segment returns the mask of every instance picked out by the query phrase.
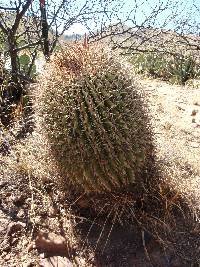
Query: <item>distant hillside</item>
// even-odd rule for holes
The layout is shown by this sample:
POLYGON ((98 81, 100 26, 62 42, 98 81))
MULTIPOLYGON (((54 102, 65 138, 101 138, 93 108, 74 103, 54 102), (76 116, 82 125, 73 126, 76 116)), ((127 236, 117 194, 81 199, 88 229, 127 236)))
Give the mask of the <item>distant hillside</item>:
POLYGON ((173 53, 177 52, 180 53, 180 50, 185 53, 195 53, 200 47, 200 36, 195 34, 185 35, 181 35, 174 31, 155 28, 149 27, 148 28, 142 27, 133 28, 126 25, 121 24, 117 26, 110 26, 102 30, 101 33, 97 31, 95 36, 90 36, 90 40, 93 41, 101 38, 105 42, 117 48, 123 48, 127 52, 136 51, 145 51, 143 52, 151 51, 155 51, 163 52, 168 51, 169 53, 173 53))
POLYGON ((82 35, 78 34, 65 35, 65 33, 62 37, 64 41, 73 41, 80 40, 82 37, 82 35))

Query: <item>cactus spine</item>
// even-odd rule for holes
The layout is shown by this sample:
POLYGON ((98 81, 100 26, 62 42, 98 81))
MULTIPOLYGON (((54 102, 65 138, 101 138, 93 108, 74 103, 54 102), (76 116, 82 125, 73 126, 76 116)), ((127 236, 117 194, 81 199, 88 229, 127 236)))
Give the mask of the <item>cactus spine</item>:
POLYGON ((42 119, 43 127, 47 136, 50 141, 53 154, 57 160, 60 172, 67 183, 72 185, 78 190, 86 192, 112 192, 118 190, 127 190, 139 181, 142 174, 147 168, 152 159, 152 143, 148 117, 145 105, 136 85, 123 69, 122 64, 104 50, 98 47, 90 47, 90 49, 77 45, 68 48, 55 56, 47 66, 44 74, 41 79, 39 89, 41 92, 38 97, 37 104, 38 113, 42 119))

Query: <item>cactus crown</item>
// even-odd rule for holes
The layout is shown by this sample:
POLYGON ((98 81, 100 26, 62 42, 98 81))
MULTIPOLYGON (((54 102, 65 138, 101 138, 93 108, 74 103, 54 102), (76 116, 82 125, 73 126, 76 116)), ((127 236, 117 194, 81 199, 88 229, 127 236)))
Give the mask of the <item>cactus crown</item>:
POLYGON ((53 154, 57 160, 60 172, 67 183, 82 191, 89 192, 105 192, 119 190, 123 188, 127 189, 137 182, 142 173, 147 167, 152 157, 152 151, 151 136, 146 109, 137 87, 124 71, 122 64, 107 52, 99 47, 90 47, 90 49, 77 45, 68 48, 60 53, 56 54, 47 66, 44 74, 40 82, 40 94, 37 101, 39 114, 42 119, 43 127, 47 136, 50 141, 53 154))

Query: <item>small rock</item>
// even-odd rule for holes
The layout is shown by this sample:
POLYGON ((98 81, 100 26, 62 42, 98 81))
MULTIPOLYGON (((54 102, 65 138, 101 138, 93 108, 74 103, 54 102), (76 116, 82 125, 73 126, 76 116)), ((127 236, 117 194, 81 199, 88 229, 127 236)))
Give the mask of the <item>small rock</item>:
POLYGON ((39 232, 36 238, 35 243, 36 248, 41 252, 49 253, 59 255, 68 255, 70 246, 69 245, 67 242, 67 241, 63 236, 55 234, 56 233, 49 233, 39 232))
POLYGON ((18 217, 20 218, 24 218, 25 216, 24 210, 22 209, 20 209, 17 214, 18 217))
POLYGON ((163 125, 164 129, 169 130, 171 129, 172 125, 170 122, 167 122, 163 125))
POLYGON ((191 116, 195 116, 198 112, 198 110, 192 110, 191 112, 191 116))
POLYGON ((198 148, 200 145, 199 143, 195 142, 190 142, 190 146, 194 148, 198 148))
POLYGON ((41 259, 45 259, 46 258, 45 253, 41 253, 40 256, 41 259))
POLYGON ((55 208, 51 207, 49 209, 49 216, 52 217, 56 216, 57 212, 55 208))
POLYGON ((199 111, 199 109, 196 105, 192 105, 188 107, 187 110, 187 111, 190 116, 195 116, 199 111))
POLYGON ((67 258, 65 257, 56 256, 47 258, 41 260, 41 267, 55 267, 53 266, 62 267, 73 267, 73 265, 71 261, 67 258))
POLYGON ((192 128, 198 128, 200 126, 196 123, 194 121, 191 125, 192 128))

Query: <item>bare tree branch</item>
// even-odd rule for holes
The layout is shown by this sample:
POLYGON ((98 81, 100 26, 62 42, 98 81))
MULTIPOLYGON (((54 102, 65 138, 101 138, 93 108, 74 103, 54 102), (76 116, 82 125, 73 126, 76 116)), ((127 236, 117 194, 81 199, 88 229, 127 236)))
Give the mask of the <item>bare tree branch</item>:
POLYGON ((29 43, 25 45, 15 49, 17 52, 24 50, 28 48, 32 48, 40 44, 41 44, 41 40, 38 41, 33 43, 29 43))
POLYGON ((15 11, 17 9, 13 7, 6 7, 0 6, 1 11, 2 10, 9 11, 15 11))
POLYGON ((21 20, 30 6, 33 0, 27 0, 25 4, 20 12, 18 12, 19 10, 20 5, 16 8, 16 12, 17 12, 14 24, 13 23, 12 30, 13 34, 15 34, 19 26, 21 20))
POLYGON ((7 30, 2 24, 0 21, 0 28, 3 32, 3 33, 7 35, 8 31, 7 30))

